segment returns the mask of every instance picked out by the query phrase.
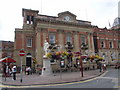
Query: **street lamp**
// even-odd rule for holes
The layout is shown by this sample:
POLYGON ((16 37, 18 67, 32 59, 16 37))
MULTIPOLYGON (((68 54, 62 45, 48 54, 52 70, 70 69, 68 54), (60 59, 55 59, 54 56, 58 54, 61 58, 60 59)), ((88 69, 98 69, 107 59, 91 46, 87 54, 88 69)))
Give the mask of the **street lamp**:
POLYGON ((76 59, 80 61, 78 61, 80 64, 81 69, 80 67, 81 75, 83 78, 83 66, 82 61, 81 52, 74 52, 76 55, 77 56, 81 57, 78 59, 78 58, 76 59))
POLYGON ((80 57, 80 62, 81 70, 80 68, 81 72, 81 76, 83 77, 83 68, 82 57, 80 57))
MULTIPOLYGON (((61 61, 59 60, 60 72, 60 79, 62 79, 61 67, 60 65, 61 61)), ((62 46, 60 45, 56 46, 58 47, 58 51, 60 52, 60 48, 62 48, 62 46)))

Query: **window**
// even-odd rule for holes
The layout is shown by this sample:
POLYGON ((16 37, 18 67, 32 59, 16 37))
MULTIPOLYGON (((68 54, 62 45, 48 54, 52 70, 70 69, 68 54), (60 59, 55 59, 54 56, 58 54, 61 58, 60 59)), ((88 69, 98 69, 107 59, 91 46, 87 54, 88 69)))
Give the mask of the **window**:
POLYGON ((49 41, 51 44, 55 44, 55 34, 50 34, 49 37, 49 41))
POLYGON ((104 43, 105 42, 101 41, 101 48, 104 48, 105 46, 104 47, 104 43))
POLYGON ((109 42, 110 49, 111 48, 113 48, 112 42, 109 42))
POLYGON ((118 43, 118 48, 120 48, 120 40, 118 43))
POLYGON ((31 16, 27 15, 27 24, 34 24, 34 16, 31 16))
POLYGON ((81 38, 81 44, 86 44, 86 40, 85 37, 81 37, 80 40, 81 38))
POLYGON ((31 24, 34 24, 34 16, 31 16, 31 24))
POLYGON ((72 39, 71 35, 67 35, 66 38, 66 44, 68 42, 72 43, 72 39))
POLYGON ((32 47, 32 38, 27 38, 27 47, 32 47))
POLYGON ((27 24, 30 24, 30 16, 27 15, 27 24))

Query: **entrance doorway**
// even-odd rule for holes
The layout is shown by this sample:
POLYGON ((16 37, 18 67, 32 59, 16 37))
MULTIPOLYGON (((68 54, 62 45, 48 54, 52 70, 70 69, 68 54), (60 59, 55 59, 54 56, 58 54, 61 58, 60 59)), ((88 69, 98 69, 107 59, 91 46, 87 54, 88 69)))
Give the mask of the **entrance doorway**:
POLYGON ((27 67, 31 67, 32 65, 32 58, 31 53, 28 53, 26 57, 26 65, 27 67))

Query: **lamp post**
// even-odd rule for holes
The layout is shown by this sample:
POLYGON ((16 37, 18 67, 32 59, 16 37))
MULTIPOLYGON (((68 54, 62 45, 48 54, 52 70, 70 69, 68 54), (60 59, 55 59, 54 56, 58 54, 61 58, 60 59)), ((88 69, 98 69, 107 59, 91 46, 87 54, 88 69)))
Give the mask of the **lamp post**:
POLYGON ((82 57, 80 57, 80 62, 81 70, 80 68, 82 78, 83 76, 83 68, 82 57))
MULTIPOLYGON (((62 62, 59 60, 60 72, 60 78, 62 81, 62 76, 60 63, 62 62)), ((60 45, 58 47, 57 45, 58 48, 59 53, 60 52, 60 48, 63 46, 60 45)))
POLYGON ((82 78, 83 76, 83 66, 82 61, 81 52, 73 52, 77 55, 76 56, 80 57, 80 59, 77 58, 80 65, 80 70, 82 78))
MULTIPOLYGON (((84 43, 83 42, 81 48, 84 52, 83 54, 85 55, 85 50, 89 49, 88 48, 88 45, 84 43)), ((81 75, 83 78, 83 68, 82 57, 80 57, 80 61, 81 71, 81 75)))

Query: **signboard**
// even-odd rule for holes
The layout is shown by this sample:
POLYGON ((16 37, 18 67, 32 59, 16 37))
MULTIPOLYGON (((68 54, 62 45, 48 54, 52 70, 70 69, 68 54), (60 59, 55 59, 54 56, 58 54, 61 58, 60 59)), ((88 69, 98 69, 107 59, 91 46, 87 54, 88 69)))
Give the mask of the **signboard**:
POLYGON ((25 51, 24 50, 20 50, 19 54, 20 56, 24 56, 25 55, 25 51))

